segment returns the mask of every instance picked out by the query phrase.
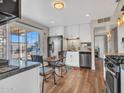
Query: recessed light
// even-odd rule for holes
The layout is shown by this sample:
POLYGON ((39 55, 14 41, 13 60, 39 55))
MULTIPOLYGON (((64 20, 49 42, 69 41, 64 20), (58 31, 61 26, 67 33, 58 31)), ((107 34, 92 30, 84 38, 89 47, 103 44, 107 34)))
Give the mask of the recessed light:
POLYGON ((91 15, 87 14, 84 16, 88 17, 91 15))
POLYGON ((56 22, 54 21, 50 21, 50 23, 54 24, 56 22))

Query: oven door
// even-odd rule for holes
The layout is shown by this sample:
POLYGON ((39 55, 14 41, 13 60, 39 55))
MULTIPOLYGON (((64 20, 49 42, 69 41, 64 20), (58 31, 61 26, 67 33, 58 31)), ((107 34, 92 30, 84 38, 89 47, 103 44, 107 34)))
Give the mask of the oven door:
POLYGON ((106 72, 106 85, 107 93, 120 93, 118 87, 118 77, 116 76, 117 75, 112 72, 108 70, 106 72))

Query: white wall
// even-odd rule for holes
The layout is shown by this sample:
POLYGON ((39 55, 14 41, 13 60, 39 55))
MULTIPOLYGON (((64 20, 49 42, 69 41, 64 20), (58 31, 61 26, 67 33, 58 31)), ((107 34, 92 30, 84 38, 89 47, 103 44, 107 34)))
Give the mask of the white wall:
POLYGON ((91 31, 90 24, 80 24, 80 35, 79 33, 80 37, 81 42, 91 42, 91 31))
POLYGON ((122 37, 124 37, 124 25, 119 27, 118 28, 118 53, 124 53, 124 48, 122 44, 122 37))
POLYGON ((118 52, 118 40, 117 36, 118 38, 117 33, 117 29, 115 28, 111 30, 111 37, 109 41, 108 39, 108 53, 113 53, 118 52))
POLYGON ((45 58, 49 55, 48 54, 47 48, 48 50, 47 45, 47 39, 49 32, 48 30, 43 30, 42 33, 42 38, 41 36, 42 40, 41 43, 43 50, 42 49, 43 53, 43 57, 45 58))
POLYGON ((105 49, 105 36, 96 36, 95 39, 95 47, 98 47, 100 51, 100 56, 99 54, 100 58, 103 58, 104 57, 105 49))

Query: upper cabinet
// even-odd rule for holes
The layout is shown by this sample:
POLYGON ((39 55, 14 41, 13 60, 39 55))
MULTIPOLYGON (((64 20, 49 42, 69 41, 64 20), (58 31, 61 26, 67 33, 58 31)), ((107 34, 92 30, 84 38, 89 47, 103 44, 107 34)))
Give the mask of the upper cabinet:
POLYGON ((51 27, 49 30, 49 36, 54 36, 63 35, 64 37, 64 26, 60 26, 56 27, 51 27))
POLYGON ((91 31, 90 24, 80 24, 80 35, 79 33, 80 37, 80 41, 83 42, 91 42, 91 31))
POLYGON ((79 38, 79 25, 71 25, 73 26, 69 26, 65 27, 65 37, 70 39, 75 38, 79 38))
POLYGON ((70 39, 79 38, 81 42, 91 42, 91 33, 90 24, 82 24, 78 25, 65 26, 64 28, 64 26, 52 27, 50 28, 49 32, 49 36, 63 35, 64 37, 70 39))

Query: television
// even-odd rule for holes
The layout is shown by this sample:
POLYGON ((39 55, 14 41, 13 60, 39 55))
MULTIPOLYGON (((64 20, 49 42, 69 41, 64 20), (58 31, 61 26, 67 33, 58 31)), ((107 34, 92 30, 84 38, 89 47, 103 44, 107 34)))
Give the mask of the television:
POLYGON ((21 0, 0 0, 0 24, 4 22, 4 23, 16 18, 20 18, 21 16, 21 0))

